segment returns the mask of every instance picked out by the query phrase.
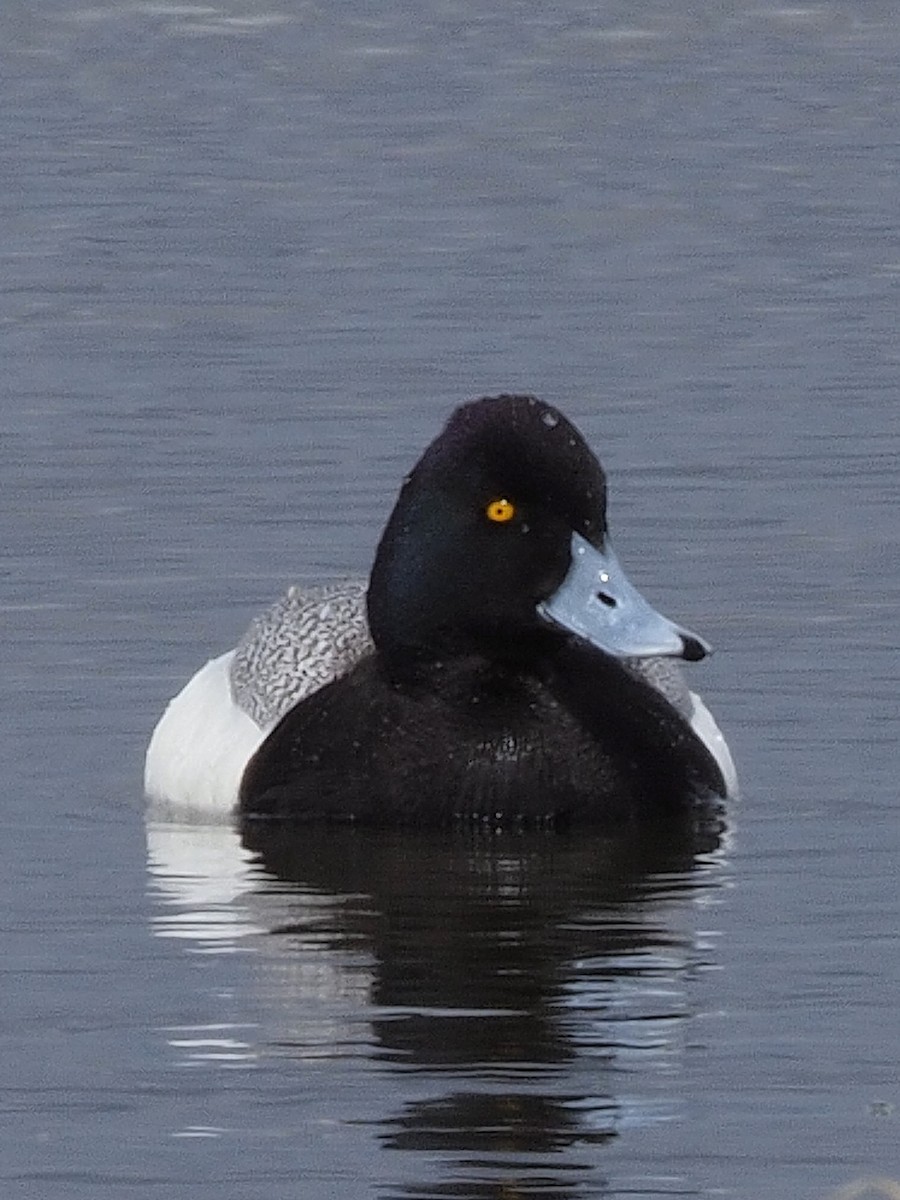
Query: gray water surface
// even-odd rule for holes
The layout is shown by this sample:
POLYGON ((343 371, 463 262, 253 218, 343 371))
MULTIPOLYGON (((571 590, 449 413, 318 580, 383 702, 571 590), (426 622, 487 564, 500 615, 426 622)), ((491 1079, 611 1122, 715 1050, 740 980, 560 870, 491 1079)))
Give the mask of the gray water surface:
POLYGON ((0 428, 2 432, 2 753, 4 789, 0 1191, 30 1200, 390 1200, 719 1196, 812 1200, 864 1175, 900 1176, 900 826, 897 803, 900 410, 897 405, 900 172, 899 28, 893 3, 509 3, 337 4, 244 0, 191 4, 11 0, 0 11, 0 428), (231 830, 145 824, 140 785, 145 742, 165 702, 206 657, 232 646, 253 613, 289 583, 365 572, 398 482, 456 402, 500 389, 536 391, 576 419, 610 472, 612 532, 631 576, 654 602, 715 642, 717 655, 691 672, 734 748, 744 791, 722 828, 625 845, 596 838, 323 838, 254 855, 231 830))

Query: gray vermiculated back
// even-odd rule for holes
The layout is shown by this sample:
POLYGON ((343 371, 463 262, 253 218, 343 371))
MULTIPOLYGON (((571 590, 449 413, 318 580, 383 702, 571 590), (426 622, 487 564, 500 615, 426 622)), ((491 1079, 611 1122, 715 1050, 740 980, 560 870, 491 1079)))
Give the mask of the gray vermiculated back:
POLYGON ((293 706, 325 684, 349 671, 372 648, 365 617, 365 580, 348 580, 311 587, 293 587, 253 621, 238 645, 231 667, 231 687, 236 702, 263 728, 268 728, 293 706))

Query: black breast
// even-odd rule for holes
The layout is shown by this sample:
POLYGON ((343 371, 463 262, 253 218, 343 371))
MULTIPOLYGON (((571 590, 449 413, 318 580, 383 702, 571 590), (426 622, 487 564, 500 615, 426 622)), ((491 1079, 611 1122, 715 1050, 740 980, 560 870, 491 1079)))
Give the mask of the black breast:
POLYGON ((617 822, 652 813, 678 811, 699 795, 723 792, 722 776, 709 753, 670 704, 613 658, 572 643, 525 672, 474 656, 429 664, 428 669, 401 683, 387 680, 375 655, 295 707, 274 729, 249 764, 241 786, 240 807, 243 815, 313 821, 352 821, 382 825, 440 825, 463 821, 502 826, 617 822))

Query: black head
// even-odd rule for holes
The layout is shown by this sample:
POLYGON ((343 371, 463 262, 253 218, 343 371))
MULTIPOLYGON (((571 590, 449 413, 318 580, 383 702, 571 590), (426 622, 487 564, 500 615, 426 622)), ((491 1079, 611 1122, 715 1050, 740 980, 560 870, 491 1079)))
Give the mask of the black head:
POLYGON ((557 590, 571 564, 571 539, 574 531, 599 548, 606 536, 606 484, 603 469, 575 427, 555 408, 531 396, 500 395, 461 405, 406 479, 378 547, 368 594, 368 615, 373 638, 383 658, 418 660, 486 650, 493 655, 533 639, 552 636, 535 607, 557 590))

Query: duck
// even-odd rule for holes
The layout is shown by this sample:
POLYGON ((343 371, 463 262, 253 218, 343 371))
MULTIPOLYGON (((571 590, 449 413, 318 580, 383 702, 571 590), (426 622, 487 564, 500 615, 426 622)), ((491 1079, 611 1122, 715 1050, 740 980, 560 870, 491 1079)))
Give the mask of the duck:
POLYGON ((489 824, 492 828, 607 824, 687 811, 697 802, 736 796, 738 776, 726 741, 705 702, 686 685, 682 664, 699 662, 711 652, 708 642, 655 610, 629 580, 613 550, 607 520, 607 481, 602 465, 574 424, 554 406, 531 395, 504 394, 479 398, 459 406, 404 480, 377 547, 369 579, 346 579, 311 587, 293 587, 256 618, 234 648, 206 663, 170 702, 153 731, 145 761, 144 790, 155 811, 226 819, 358 824, 385 827, 489 824))

